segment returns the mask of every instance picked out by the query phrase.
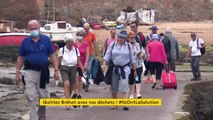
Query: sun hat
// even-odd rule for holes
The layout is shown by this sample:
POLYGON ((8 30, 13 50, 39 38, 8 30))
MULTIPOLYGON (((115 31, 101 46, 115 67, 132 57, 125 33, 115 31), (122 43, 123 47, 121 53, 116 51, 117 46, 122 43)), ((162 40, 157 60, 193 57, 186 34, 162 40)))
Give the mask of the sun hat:
POLYGON ((125 38, 127 38, 127 31, 123 30, 122 30, 118 33, 118 37, 125 38))
POLYGON ((64 40, 64 42, 71 41, 75 41, 75 39, 73 35, 71 34, 66 34, 64 40))

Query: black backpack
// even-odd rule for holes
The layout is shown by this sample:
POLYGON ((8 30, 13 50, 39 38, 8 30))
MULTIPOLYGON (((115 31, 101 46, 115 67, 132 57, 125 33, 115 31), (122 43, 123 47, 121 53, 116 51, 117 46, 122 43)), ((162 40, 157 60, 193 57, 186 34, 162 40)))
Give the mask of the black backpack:
MULTIPOLYGON (((200 49, 201 55, 204 55, 206 50, 205 51, 205 46, 201 48, 200 49)), ((199 37, 197 40, 197 45, 199 48, 199 37)))
POLYGON ((170 51, 171 46, 170 48, 171 44, 170 46, 170 41, 168 37, 166 36, 164 36, 164 40, 163 38, 162 42, 164 46, 164 49, 168 59, 169 57, 170 59, 170 53, 171 49, 170 51))

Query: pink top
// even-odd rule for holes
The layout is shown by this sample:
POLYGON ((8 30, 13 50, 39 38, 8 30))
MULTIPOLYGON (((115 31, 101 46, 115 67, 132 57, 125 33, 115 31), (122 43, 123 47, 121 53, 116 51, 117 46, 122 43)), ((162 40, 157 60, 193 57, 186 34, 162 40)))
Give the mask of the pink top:
MULTIPOLYGON (((82 63, 83 67, 86 61, 86 49, 88 46, 87 42, 85 40, 79 47, 75 41, 74 46, 74 47, 78 48, 78 49, 80 53, 80 59, 82 63)), ((78 64, 77 67, 79 67, 78 64)))
POLYGON ((160 42, 158 40, 154 40, 148 44, 147 47, 148 52, 150 55, 150 60, 148 61, 153 62, 159 62, 163 64, 164 64, 164 63, 167 59, 167 57, 164 49, 164 45, 160 42))
POLYGON ((104 45, 105 51, 103 52, 106 52, 108 47, 109 47, 111 43, 115 41, 115 38, 113 38, 109 37, 111 38, 106 38, 105 42, 104 40, 104 45))

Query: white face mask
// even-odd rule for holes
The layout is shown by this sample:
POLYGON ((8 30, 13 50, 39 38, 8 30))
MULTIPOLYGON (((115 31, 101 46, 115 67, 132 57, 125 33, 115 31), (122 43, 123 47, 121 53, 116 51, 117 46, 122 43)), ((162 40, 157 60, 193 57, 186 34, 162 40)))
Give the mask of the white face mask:
POLYGON ((79 41, 83 40, 83 37, 82 36, 77 36, 77 40, 81 40, 79 41))

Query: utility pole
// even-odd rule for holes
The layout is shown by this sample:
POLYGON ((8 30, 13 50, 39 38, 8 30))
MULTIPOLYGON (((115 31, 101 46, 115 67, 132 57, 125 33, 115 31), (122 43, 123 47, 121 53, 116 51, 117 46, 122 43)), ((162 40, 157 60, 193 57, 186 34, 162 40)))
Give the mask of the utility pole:
POLYGON ((55 0, 52 0, 52 4, 53 8, 52 7, 53 15, 53 22, 55 22, 55 0))

